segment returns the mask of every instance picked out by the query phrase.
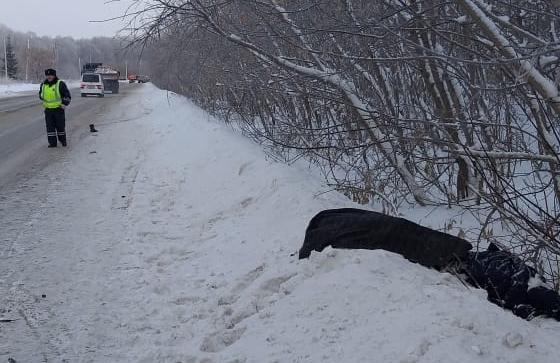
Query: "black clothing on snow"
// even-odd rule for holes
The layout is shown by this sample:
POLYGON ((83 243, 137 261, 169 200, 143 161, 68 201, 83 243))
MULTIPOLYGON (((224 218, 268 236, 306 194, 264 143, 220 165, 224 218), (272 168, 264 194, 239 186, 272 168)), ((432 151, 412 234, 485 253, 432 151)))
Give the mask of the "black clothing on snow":
POLYGON ((538 275, 536 270, 526 264, 518 257, 491 244, 487 250, 482 252, 472 252, 462 268, 467 277, 467 281, 475 286, 485 289, 488 293, 488 300, 498 305, 511 310, 517 315, 529 319, 542 314, 560 320, 560 296, 552 290, 546 287, 544 278, 538 275))
POLYGON ((451 267, 466 275, 468 283, 486 290, 488 294, 488 300, 504 308, 512 310, 518 316, 528 319, 541 315, 548 316, 560 321, 560 296, 553 290, 545 286, 545 280, 538 275, 535 269, 527 265, 518 257, 491 244, 486 252, 469 252, 473 246, 463 239, 424 227, 402 218, 393 217, 375 212, 356 209, 335 209, 320 212, 310 222, 307 228, 304 242, 299 252, 299 259, 308 258, 312 250, 320 252, 329 245, 335 248, 364 249, 382 249, 400 254, 407 259, 429 267, 440 269, 451 267))
POLYGON ((370 211, 347 208, 341 209, 325 210, 316 215, 309 224, 303 245, 299 252, 300 259, 309 257, 312 250, 320 252, 329 245, 335 248, 360 249, 382 249, 401 254, 408 259, 428 267, 441 268, 445 266, 453 260, 465 258, 472 247, 470 243, 460 238, 424 227, 408 220, 370 211))

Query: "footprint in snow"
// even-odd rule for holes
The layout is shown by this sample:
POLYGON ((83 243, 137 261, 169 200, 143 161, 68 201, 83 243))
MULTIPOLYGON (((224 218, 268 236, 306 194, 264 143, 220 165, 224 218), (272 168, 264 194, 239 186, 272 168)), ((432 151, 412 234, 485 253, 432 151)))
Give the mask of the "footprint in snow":
POLYGON ((230 346, 239 340, 242 336, 246 329, 247 328, 240 328, 238 329, 228 330, 216 332, 206 337, 203 341, 201 345, 200 350, 204 352, 214 353, 219 352, 230 346))

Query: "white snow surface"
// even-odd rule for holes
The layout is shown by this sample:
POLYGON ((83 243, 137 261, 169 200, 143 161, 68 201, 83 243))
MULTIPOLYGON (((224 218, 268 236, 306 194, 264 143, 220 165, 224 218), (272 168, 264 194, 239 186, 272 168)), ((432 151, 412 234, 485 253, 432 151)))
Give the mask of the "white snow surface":
MULTIPOLYGON (((39 92, 40 83, 26 83, 14 81, 10 81, 0 80, 0 98, 19 96, 23 94, 31 94, 39 92)), ((81 81, 70 80, 72 81, 65 81, 68 87, 71 88, 79 87, 81 81)))
MULTIPOLYGON (((187 100, 146 83, 134 94, 123 98, 119 107, 100 115, 95 123, 99 131, 69 149, 53 149, 51 165, 1 196, 0 303, 0 317, 14 322, 0 322, 0 362, 12 357, 18 362, 60 361, 79 362, 421 362, 557 362, 560 345, 560 323, 549 319, 524 320, 487 302, 485 291, 467 288, 453 276, 429 270, 390 252, 328 249, 300 262, 295 254, 301 245, 308 220, 321 209, 354 206, 344 196, 327 190, 319 175, 301 165, 290 166, 269 160, 260 147, 217 122, 187 100)), ((442 221, 417 210, 411 213, 430 226, 442 221)))
POLYGON ((39 84, 28 83, 24 83, 0 80, 0 98, 14 96, 19 95, 22 93, 30 93, 34 91, 39 92, 39 84))

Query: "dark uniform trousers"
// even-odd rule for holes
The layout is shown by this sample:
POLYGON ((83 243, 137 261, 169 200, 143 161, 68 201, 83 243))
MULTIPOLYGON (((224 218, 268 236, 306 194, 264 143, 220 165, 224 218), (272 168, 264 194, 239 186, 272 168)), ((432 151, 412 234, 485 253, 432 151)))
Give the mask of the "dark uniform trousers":
POLYGON ((49 145, 56 146, 57 144, 57 137, 62 144, 66 144, 65 121, 65 110, 62 108, 50 109, 46 108, 45 111, 45 115, 47 134, 49 145))

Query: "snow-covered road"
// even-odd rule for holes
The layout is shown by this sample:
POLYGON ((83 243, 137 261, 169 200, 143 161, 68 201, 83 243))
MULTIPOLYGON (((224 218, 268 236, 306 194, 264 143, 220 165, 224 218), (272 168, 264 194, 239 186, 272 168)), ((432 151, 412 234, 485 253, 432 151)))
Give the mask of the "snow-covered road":
MULTIPOLYGON (((52 159, 56 159, 62 154, 54 152, 46 152, 47 141, 43 108, 36 92, 31 95, 21 95, 8 98, 0 98, 0 195, 4 186, 15 182, 20 183, 50 163, 52 159)), ((79 89, 71 89, 73 99, 71 104, 66 111, 66 130, 69 136, 69 148, 77 146, 85 136, 89 135, 89 124, 97 119, 105 116, 107 110, 114 107, 119 107, 119 103, 122 97, 140 85, 123 84, 120 95, 108 95, 102 99, 90 97, 81 99, 79 89)))
POLYGON ((299 166, 288 166, 269 160, 258 146, 220 125, 186 100, 146 84, 124 98, 119 108, 110 110, 95 122, 100 133, 89 135, 71 150, 54 150, 57 159, 23 184, 15 184, 0 197, 0 362, 12 357, 17 362, 285 362, 557 362, 560 345, 560 323, 545 318, 527 322, 486 302, 484 292, 467 289, 452 276, 425 269, 389 252, 328 250, 300 262, 294 254, 301 245, 308 220, 320 209, 352 205, 342 195, 327 191, 318 177, 299 166))

